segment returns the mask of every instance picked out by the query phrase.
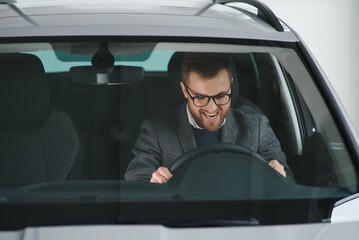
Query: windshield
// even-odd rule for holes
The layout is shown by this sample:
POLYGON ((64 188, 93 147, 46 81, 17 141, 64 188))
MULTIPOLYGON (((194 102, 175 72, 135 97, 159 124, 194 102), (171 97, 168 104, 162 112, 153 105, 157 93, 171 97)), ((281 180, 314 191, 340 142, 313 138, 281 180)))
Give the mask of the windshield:
POLYGON ((330 108, 318 89, 318 82, 312 76, 294 44, 283 47, 273 44, 233 44, 190 42, 105 42, 66 42, 0 44, 0 76, 0 204, 3 214, 2 228, 35 225, 101 223, 161 223, 179 227, 183 222, 196 224, 201 223, 245 225, 317 222, 327 221, 331 209, 336 201, 358 191, 357 169, 330 108), (34 214, 32 219, 23 219, 22 214, 34 214), (54 213, 59 215, 57 220, 51 220, 54 213))

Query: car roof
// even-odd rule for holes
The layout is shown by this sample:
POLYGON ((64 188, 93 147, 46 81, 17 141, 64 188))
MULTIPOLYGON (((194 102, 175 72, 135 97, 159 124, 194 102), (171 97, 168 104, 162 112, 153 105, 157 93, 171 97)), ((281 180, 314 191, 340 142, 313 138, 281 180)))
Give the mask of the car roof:
POLYGON ((163 0, 129 0, 125 1, 117 0, 86 1, 78 0, 0 0, 4 4, 0 5, 0 37, 73 36, 132 36, 207 37, 289 41, 298 41, 294 33, 281 21, 280 25, 285 29, 279 32, 265 19, 245 10, 232 6, 221 4, 216 4, 208 0, 173 0, 169 1, 163 0))

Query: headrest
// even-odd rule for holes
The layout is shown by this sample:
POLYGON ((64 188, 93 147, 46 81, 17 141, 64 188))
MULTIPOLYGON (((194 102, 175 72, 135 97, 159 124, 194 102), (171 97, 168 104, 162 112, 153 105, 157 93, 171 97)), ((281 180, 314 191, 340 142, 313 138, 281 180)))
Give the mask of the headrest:
POLYGON ((181 52, 177 52, 172 55, 172 56, 168 64, 168 75, 172 85, 174 89, 173 88, 175 95, 176 100, 175 98, 176 105, 185 101, 180 85, 182 68, 182 64, 184 56, 185 53, 181 52))
POLYGON ((49 104, 49 93, 44 69, 41 60, 37 57, 30 54, 12 53, 10 54, 0 54, 0 124, 5 125, 17 126, 20 125, 28 126, 38 123, 45 114, 49 104))
POLYGON ((168 73, 171 81, 178 82, 181 80, 181 76, 182 64, 184 56, 185 53, 181 52, 177 52, 173 54, 168 64, 168 73))
MULTIPOLYGON (((181 90, 180 85, 182 70, 182 64, 185 53, 183 52, 177 52, 172 55, 172 56, 168 64, 168 73, 169 77, 173 84, 176 97, 176 101, 179 103, 184 101, 185 99, 181 90)), ((237 105, 238 98, 239 92, 238 82, 238 78, 234 64, 232 60, 231 67, 231 69, 233 78, 232 93, 231 106, 233 107, 237 105)))

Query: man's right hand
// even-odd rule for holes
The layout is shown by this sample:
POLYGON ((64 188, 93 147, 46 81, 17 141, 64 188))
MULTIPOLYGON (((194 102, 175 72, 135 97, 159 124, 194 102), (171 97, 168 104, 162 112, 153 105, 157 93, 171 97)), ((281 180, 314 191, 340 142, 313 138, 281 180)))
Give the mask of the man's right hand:
POLYGON ((173 175, 172 174, 168 169, 169 168, 163 167, 159 167, 155 172, 154 171, 150 180, 151 183, 158 183, 162 184, 167 182, 171 179, 173 175))

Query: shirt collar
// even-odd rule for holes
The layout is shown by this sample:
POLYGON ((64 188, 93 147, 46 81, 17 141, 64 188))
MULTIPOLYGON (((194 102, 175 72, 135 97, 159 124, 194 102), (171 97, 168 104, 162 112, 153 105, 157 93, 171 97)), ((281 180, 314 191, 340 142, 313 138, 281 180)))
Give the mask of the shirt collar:
MULTIPOLYGON (((198 125, 195 121, 192 114, 191 113, 188 106, 188 102, 186 105, 186 110, 188 118, 189 123, 195 128, 198 129, 202 129, 202 130, 204 129, 199 126, 198 125)), ((225 117, 220 127, 222 127, 226 122, 226 118, 225 117)))

